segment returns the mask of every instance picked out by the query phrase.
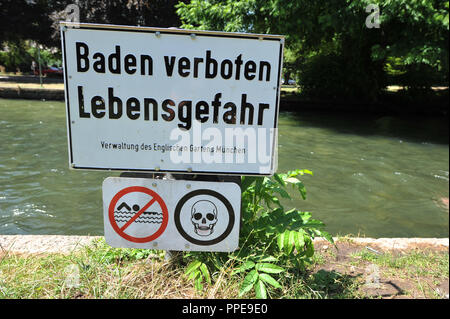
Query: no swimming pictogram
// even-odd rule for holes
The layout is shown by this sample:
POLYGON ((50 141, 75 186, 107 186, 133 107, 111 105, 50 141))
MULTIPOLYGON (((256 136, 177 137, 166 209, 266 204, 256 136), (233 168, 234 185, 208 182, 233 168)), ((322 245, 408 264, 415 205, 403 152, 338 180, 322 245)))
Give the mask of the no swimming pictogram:
POLYGON ((157 239, 165 230, 167 226, 169 216, 166 204, 159 194, 148 188, 140 186, 131 186, 120 190, 112 199, 109 205, 108 212, 109 221, 111 226, 118 235, 129 241, 137 243, 146 243, 157 239))

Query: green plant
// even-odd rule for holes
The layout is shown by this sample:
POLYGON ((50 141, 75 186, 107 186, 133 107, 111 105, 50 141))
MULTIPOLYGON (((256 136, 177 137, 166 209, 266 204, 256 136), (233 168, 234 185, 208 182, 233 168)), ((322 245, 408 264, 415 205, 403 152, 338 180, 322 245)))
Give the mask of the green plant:
POLYGON ((40 57, 41 64, 50 66, 55 65, 61 65, 61 53, 60 53, 49 48, 42 48, 39 53, 36 45, 30 41, 18 41, 16 42, 0 42, 0 65, 3 65, 8 72, 14 72, 19 69, 23 72, 27 73, 31 72, 31 64, 33 60, 38 63, 40 57))
POLYGON ((194 280, 197 290, 204 290, 203 282, 211 284, 216 274, 225 271, 242 277, 239 296, 243 296, 253 290, 257 298, 267 298, 271 292, 277 289, 283 289, 282 278, 281 274, 295 274, 304 270, 306 265, 312 262, 314 251, 313 238, 318 237, 324 237, 333 244, 333 238, 326 232, 322 230, 324 225, 321 221, 312 219, 310 212, 302 212, 295 209, 285 210, 280 198, 287 200, 291 198, 289 188, 306 200, 306 187, 297 177, 307 174, 312 175, 310 170, 297 170, 282 174, 276 174, 272 177, 242 177, 242 216, 239 249, 231 253, 217 253, 195 252, 185 253, 184 258, 190 261, 186 269, 185 274, 189 279, 194 280))
POLYGON ((145 259, 149 257, 157 257, 162 260, 164 256, 164 251, 156 250, 140 249, 118 248, 114 248, 109 246, 105 243, 104 239, 94 241, 92 245, 85 248, 87 253, 97 262, 107 264, 119 264, 128 261, 133 261, 138 260, 145 259))

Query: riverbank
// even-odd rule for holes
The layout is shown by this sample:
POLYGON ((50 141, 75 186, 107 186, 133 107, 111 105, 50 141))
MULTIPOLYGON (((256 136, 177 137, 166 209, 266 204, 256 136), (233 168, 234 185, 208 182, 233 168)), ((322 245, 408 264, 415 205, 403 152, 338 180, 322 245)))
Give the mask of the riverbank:
MULTIPOLYGON (((242 280, 238 275, 232 276, 229 269, 213 275, 212 282, 199 292, 194 287, 192 282, 183 275, 187 266, 179 256, 166 261, 163 251, 111 248, 98 236, 86 236, 0 235, 0 298, 184 298, 237 298, 239 291, 239 285, 242 280)), ((336 237, 334 246, 324 240, 316 239, 314 261, 306 270, 296 275, 282 278, 283 289, 270 289, 270 298, 340 298, 427 299, 432 298, 449 299, 449 238, 364 238, 336 237)))
POLYGON ((42 78, 42 85, 41 80, 38 76, 0 76, 0 98, 15 99, 45 100, 64 101, 65 97, 64 92, 64 84, 62 78, 46 77, 42 78))
POLYGON ((328 112, 346 112, 372 114, 378 114, 394 116, 413 115, 440 116, 448 116, 449 112, 449 87, 438 87, 434 88, 430 91, 414 91, 410 92, 404 89, 400 89, 396 86, 390 86, 380 94, 376 101, 356 100, 347 100, 317 98, 303 96, 298 90, 282 90, 280 104, 282 110, 289 111, 294 111, 299 110, 305 111, 328 112))
POLYGON ((0 98, 13 99, 19 99, 42 100, 49 100, 64 101, 64 90, 57 89, 39 88, 24 88, 19 86, 17 87, 0 87, 0 98))
MULTIPOLYGON (((281 90, 280 105, 280 109, 286 111, 352 112, 361 112, 374 114, 395 115, 411 114, 430 115, 441 115, 448 116, 449 110, 449 89, 445 87, 439 87, 433 88, 434 94, 419 92, 413 93, 409 93, 396 86, 388 87, 385 92, 381 95, 378 101, 372 102, 363 101, 335 100, 330 100, 305 97, 300 94, 298 89, 294 86, 283 85, 281 90)), ((19 99, 46 100, 51 100, 64 101, 65 97, 64 92, 64 84, 62 78, 43 78, 43 83, 41 86, 39 77, 35 76, 0 76, 0 98, 19 99)))

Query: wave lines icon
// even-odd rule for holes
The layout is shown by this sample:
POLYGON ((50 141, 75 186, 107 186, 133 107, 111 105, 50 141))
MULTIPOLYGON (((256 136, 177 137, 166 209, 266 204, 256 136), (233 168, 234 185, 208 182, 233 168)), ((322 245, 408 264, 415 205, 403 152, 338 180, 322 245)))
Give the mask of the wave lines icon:
MULTIPOLYGON (((123 202, 117 208, 114 212, 114 218, 117 223, 125 223, 129 221, 139 210, 139 206, 134 204, 132 209, 127 203, 123 202)), ((160 212, 148 211, 142 213, 133 223, 161 224, 163 220, 163 214, 160 212)))

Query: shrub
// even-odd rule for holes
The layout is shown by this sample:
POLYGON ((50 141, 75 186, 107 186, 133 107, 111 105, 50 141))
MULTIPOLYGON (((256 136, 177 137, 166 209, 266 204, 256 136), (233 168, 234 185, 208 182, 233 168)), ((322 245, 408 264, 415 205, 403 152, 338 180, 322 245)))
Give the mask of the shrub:
POLYGON ((304 200, 306 196, 306 190, 304 185, 297 177, 306 174, 313 174, 308 170, 296 170, 283 174, 276 174, 272 177, 242 177, 242 219, 239 249, 231 253, 188 252, 183 255, 188 264, 185 274, 189 279, 194 280, 197 289, 202 291, 204 282, 211 284, 213 280, 211 274, 228 269, 235 275, 239 274, 242 278, 239 293, 240 297, 253 290, 257 298, 266 298, 271 290, 284 288, 280 279, 283 274, 301 272, 312 260, 314 253, 313 239, 317 236, 326 238, 329 242, 333 242, 332 236, 323 230, 324 223, 311 218, 310 212, 302 212, 295 209, 285 210, 279 198, 291 199, 287 189, 290 185, 304 200))

